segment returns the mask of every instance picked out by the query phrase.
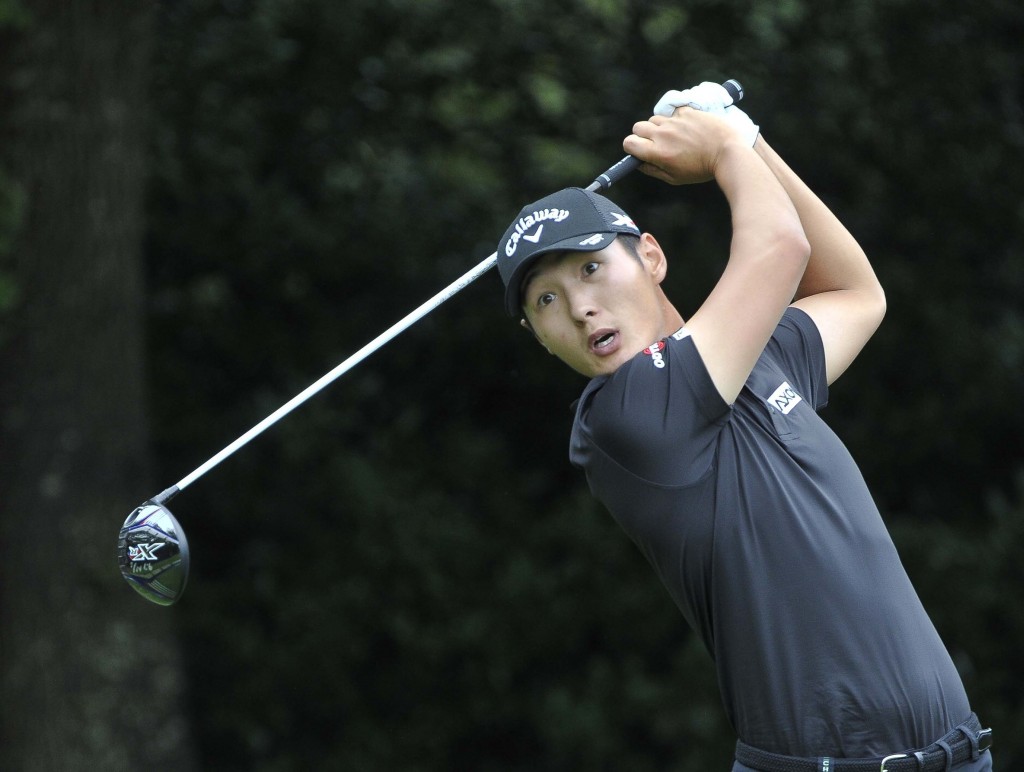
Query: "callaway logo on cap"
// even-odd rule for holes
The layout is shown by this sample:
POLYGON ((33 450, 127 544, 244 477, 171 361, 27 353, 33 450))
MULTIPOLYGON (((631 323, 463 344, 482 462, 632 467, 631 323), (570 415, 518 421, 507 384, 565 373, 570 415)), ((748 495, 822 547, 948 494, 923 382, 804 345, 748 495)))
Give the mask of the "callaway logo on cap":
POLYGON ((543 254, 560 251, 596 251, 608 246, 619 232, 640 236, 640 231, 629 216, 607 198, 580 188, 567 188, 524 207, 502 237, 497 250, 497 263, 505 288, 505 306, 510 315, 518 314, 521 307, 520 285, 530 265, 543 254))

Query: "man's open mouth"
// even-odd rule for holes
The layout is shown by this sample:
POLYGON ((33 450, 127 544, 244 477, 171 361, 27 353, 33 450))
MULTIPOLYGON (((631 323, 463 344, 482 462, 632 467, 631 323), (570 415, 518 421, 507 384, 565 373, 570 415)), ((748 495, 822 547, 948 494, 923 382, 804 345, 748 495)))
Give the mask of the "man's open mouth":
POLYGON ((616 349, 619 336, 617 330, 599 330, 589 337, 589 344, 592 351, 597 354, 605 354, 610 353, 616 349))

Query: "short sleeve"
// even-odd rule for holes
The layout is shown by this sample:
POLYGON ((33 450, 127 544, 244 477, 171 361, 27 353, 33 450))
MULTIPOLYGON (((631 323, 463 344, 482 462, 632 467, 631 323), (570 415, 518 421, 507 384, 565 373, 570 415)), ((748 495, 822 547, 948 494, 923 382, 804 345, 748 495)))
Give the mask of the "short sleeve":
POLYGON ((791 306, 783 316, 765 350, 793 380, 796 389, 810 401, 816 411, 826 406, 828 401, 828 386, 826 373, 824 347, 819 331, 810 316, 800 309, 791 306))
POLYGON ((713 463, 715 440, 728 419, 731 407, 721 398, 691 338, 683 331, 654 345, 636 356, 611 376, 591 383, 579 402, 570 451, 571 460, 578 466, 587 467, 588 453, 600 453, 627 472, 649 483, 666 486, 682 486, 691 484, 702 478, 713 463))

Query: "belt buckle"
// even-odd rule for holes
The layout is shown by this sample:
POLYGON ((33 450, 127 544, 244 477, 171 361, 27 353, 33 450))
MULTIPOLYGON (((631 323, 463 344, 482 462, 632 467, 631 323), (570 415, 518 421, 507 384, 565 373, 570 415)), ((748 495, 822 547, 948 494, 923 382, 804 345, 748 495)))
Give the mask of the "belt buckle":
POLYGON ((881 763, 879 772, 888 772, 886 765, 889 761, 905 758, 909 758, 907 754, 903 753, 889 755, 883 758, 881 763))
POLYGON ((991 748, 993 740, 993 733, 991 728, 985 728, 980 731, 977 736, 977 743, 979 752, 982 752, 991 748))

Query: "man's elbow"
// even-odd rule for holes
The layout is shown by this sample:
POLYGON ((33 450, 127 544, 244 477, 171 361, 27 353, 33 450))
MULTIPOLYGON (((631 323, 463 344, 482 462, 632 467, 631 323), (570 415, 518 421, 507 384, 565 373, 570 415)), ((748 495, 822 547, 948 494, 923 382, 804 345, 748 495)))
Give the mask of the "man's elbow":
POLYGON ((886 296, 883 288, 878 284, 876 292, 876 300, 875 300, 877 311, 877 315, 880 322, 884 318, 887 308, 886 296))
POLYGON ((880 325, 886 313, 887 305, 886 295, 884 289, 872 270, 869 269, 870 275, 870 279, 866 281, 862 293, 865 299, 866 311, 874 319, 876 328, 880 325))
POLYGON ((776 248, 779 255, 789 263, 802 275, 809 261, 811 253, 811 245, 803 229, 798 223, 793 226, 780 229, 776 236, 776 248))

